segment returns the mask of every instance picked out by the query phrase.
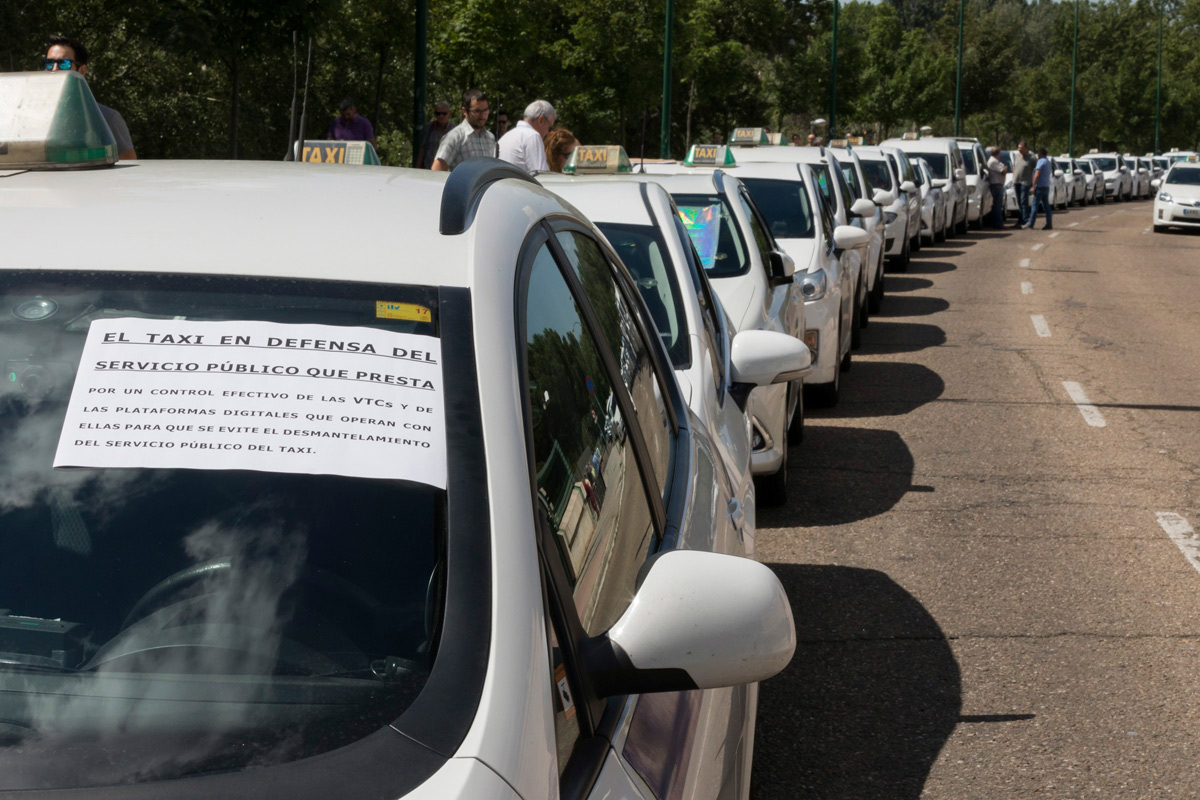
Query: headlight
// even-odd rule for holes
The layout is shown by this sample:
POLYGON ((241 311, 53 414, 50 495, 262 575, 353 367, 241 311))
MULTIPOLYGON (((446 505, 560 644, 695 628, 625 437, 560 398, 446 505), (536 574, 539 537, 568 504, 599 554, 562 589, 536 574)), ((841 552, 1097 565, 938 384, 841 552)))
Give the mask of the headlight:
POLYGON ((885 211, 884 214, 885 224, 891 224, 895 222, 898 217, 897 213, 888 211, 885 211))
POLYGON ((817 271, 806 274, 802 282, 802 294, 805 301, 818 300, 824 297, 827 291, 828 285, 828 280, 827 275, 824 269, 818 269, 817 271))
POLYGON ((1158 197, 1159 201, 1167 203, 1173 203, 1173 196, 1166 192, 1162 192, 1158 197))

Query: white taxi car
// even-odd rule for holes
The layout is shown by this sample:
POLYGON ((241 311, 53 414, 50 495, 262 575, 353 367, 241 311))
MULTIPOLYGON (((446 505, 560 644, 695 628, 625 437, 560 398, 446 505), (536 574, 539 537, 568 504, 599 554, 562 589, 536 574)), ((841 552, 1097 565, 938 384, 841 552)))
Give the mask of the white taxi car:
POLYGON ((930 244, 945 241, 948 213, 945 195, 940 187, 935 184, 927 162, 922 157, 914 157, 913 162, 917 171, 922 195, 922 204, 921 215, 922 219, 921 234, 930 244))
POLYGON ((1103 194, 1106 199, 1123 200, 1132 199, 1132 180, 1129 169, 1119 154, 1115 153, 1105 153, 1091 152, 1083 158, 1092 163, 1093 167, 1099 172, 1097 178, 1103 181, 1103 194))
POLYGON ((863 228, 870 233, 871 263, 876 263, 876 269, 868 272, 868 304, 870 313, 879 313, 885 291, 884 272, 887 235, 883 208, 894 202, 890 194, 873 188, 867 178, 863 165, 849 140, 832 140, 830 146, 842 168, 843 176, 852 193, 852 207, 860 200, 869 200, 875 207, 873 214, 857 216, 863 228))
POLYGON ((987 158, 978 139, 974 137, 955 137, 962 157, 967 186, 968 206, 968 222, 977 229, 982 229, 985 220, 989 218, 993 201, 988 185, 986 168, 987 158))
POLYGON ((967 233, 969 218, 969 199, 967 179, 963 156, 957 140, 946 137, 925 137, 919 138, 915 137, 887 140, 882 144, 901 149, 910 156, 919 156, 926 160, 934 176, 936 184, 947 193, 947 203, 952 210, 951 221, 957 234, 967 233))
MULTIPOLYGON (((114 162, 112 137, 77 72, 0 77, 0 106, 16 97, 28 114, 0 120, 0 216, 9 235, 0 254, 0 324, 7 378, 0 394, 3 427, 0 586, 0 791, 77 798, 487 798, 747 796, 758 682, 786 665, 796 643, 789 602, 773 573, 748 558, 724 506, 731 497, 715 447, 687 408, 631 276, 592 224, 520 170, 488 158, 466 162, 449 175, 399 169, 288 163, 142 161, 70 172, 40 168, 114 162), (85 115, 69 124, 30 122, 37 105, 85 115), (46 136, 65 129, 85 138, 66 142, 46 136)), ((730 366, 737 382, 770 384, 796 364, 742 358, 735 349, 730 366)))
POLYGON ((919 192, 919 188, 912 181, 902 181, 894 157, 890 159, 881 149, 873 147, 855 147, 855 152, 871 189, 873 198, 881 207, 884 213, 885 235, 885 253, 895 271, 906 272, 911 260, 911 243, 908 235, 910 211, 909 194, 919 192), (891 203, 880 203, 884 199, 890 199, 891 203))
POLYGON ((1161 181, 1154 181, 1155 196, 1153 216, 1154 232, 1161 232, 1173 226, 1188 228, 1200 227, 1200 157, 1192 156, 1188 159, 1175 162, 1161 181))

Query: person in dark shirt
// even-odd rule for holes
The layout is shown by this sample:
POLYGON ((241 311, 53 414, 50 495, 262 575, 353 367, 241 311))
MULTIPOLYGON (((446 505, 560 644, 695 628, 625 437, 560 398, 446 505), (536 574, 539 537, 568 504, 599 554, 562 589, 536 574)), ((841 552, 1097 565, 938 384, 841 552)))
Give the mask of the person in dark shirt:
POLYGON ((339 103, 339 113, 331 122, 326 138, 330 140, 351 141, 366 141, 371 143, 372 147, 376 147, 375 135, 370 121, 357 113, 354 99, 346 98, 339 103))
MULTIPOLYGON (((88 68, 88 53, 86 47, 78 41, 62 36, 49 37, 47 42, 46 55, 42 60, 43 68, 48 71, 75 70, 86 79, 88 68)), ((110 107, 97 103, 101 112, 115 139, 119 160, 136 160, 137 156, 127 125, 120 114, 110 107)))

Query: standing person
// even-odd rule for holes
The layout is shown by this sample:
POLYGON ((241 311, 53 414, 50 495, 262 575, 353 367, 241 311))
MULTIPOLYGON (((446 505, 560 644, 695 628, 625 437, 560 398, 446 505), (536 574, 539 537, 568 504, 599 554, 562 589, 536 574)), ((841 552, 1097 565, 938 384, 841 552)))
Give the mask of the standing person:
POLYGON ((436 103, 434 107, 434 120, 428 124, 425 130, 422 144, 415 167, 421 169, 431 169, 442 139, 451 130, 450 114, 451 108, 449 102, 442 100, 436 103))
POLYGON ((1029 151, 1026 142, 1023 140, 1018 143, 1017 155, 1013 164, 1014 188, 1019 216, 1016 228, 1028 227, 1029 217, 1030 196, 1036 159, 1029 151))
MULTIPOLYGON (((80 42, 61 36, 51 36, 47 43, 46 55, 42 60, 43 68, 48 71, 74 70, 86 79, 88 71, 88 55, 86 47, 80 42)), ((120 114, 110 107, 97 103, 100 110, 114 137, 119 160, 137 160, 137 155, 127 125, 120 114)))
POLYGON ((1002 229, 1004 225, 1004 211, 1005 203, 1004 188, 1005 176, 1008 171, 1007 167, 1000 159, 1000 148, 996 146, 991 148, 989 157, 986 164, 988 175, 988 182, 993 201, 991 226, 996 229, 1002 229))
POLYGON ((376 147, 375 135, 370 121, 357 113, 355 101, 351 98, 345 98, 338 104, 339 112, 330 123, 326 138, 330 140, 345 141, 366 141, 371 143, 372 147, 376 147))
POLYGON ((497 119, 495 135, 498 141, 509 129, 509 120, 507 110, 501 109, 497 115, 497 119))
POLYGON ((549 132, 545 140, 545 154, 549 170, 555 172, 562 172, 570 156, 580 143, 568 129, 558 128, 549 132))
POLYGON ((499 158, 522 168, 529 172, 539 171, 544 172, 549 170, 545 147, 545 138, 556 122, 556 113, 552 105, 544 100, 535 100, 524 110, 524 118, 499 142, 499 158))
POLYGON ((1049 203, 1049 192, 1052 173, 1052 167, 1046 150, 1043 146, 1037 152, 1038 158, 1034 170, 1033 180, 1034 190, 1034 198, 1027 227, 1030 229, 1034 229, 1039 207, 1045 210, 1046 222, 1042 229, 1047 230, 1052 229, 1052 209, 1049 203))
POLYGON ((480 90, 472 89, 464 93, 462 100, 462 122, 449 131, 442 139, 432 166, 433 171, 451 171, 465 160, 478 157, 494 157, 496 153, 496 138, 486 127, 489 111, 487 95, 480 90))

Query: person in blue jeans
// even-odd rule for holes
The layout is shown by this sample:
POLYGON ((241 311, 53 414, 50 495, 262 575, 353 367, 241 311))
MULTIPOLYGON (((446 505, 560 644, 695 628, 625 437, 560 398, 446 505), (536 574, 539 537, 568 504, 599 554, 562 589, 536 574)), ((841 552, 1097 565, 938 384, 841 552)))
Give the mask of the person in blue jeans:
POLYGON ((1034 228, 1039 209, 1043 209, 1046 216, 1046 222, 1042 230, 1052 229, 1052 208, 1049 202, 1049 193, 1052 170, 1046 149, 1042 147, 1037 150, 1038 159, 1035 166, 1033 179, 1034 197, 1027 226, 1030 230, 1034 228))
POLYGON ((1016 224, 1018 228, 1027 226, 1029 222, 1030 196, 1034 167, 1037 159, 1029 151, 1025 141, 1021 140, 1018 144, 1018 148, 1013 160, 1012 169, 1014 181, 1014 190, 1019 216, 1016 224))

